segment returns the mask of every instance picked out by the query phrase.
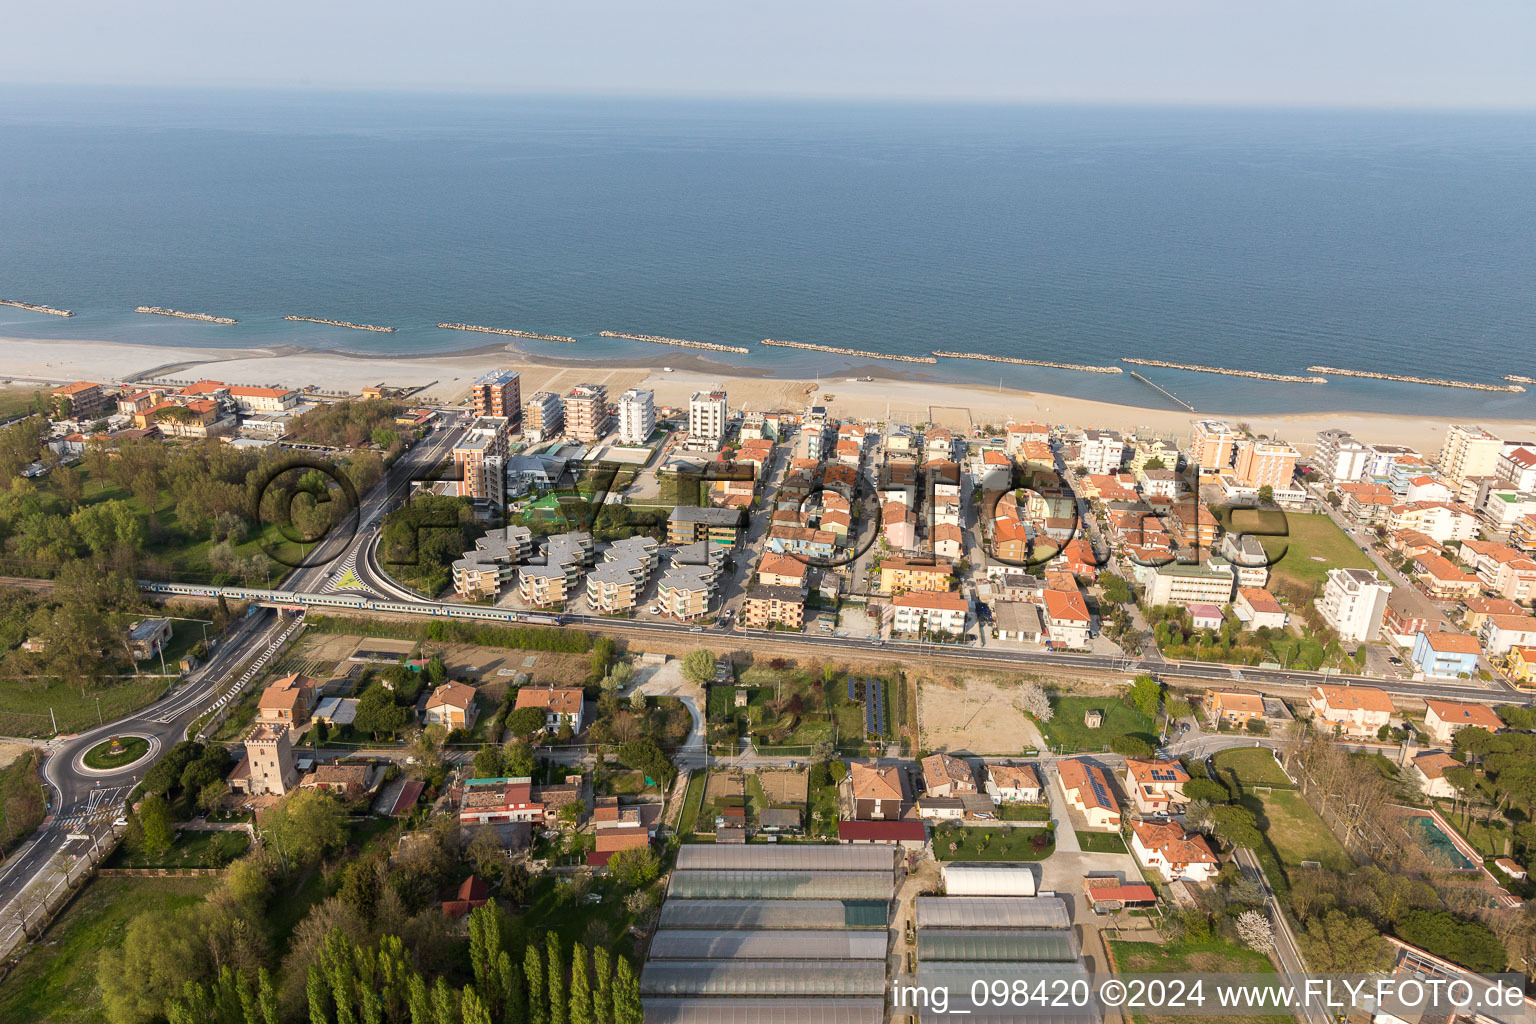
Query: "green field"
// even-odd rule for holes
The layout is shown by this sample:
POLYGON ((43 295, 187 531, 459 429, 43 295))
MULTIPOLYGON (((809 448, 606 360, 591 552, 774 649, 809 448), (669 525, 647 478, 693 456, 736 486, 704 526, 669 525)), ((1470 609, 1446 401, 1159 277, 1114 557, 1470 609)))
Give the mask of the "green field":
MULTIPOLYGON (((2 420, 31 411, 33 404, 33 396, 41 389, 25 386, 2 386, 0 390, 0 420, 2 420)), ((43 389, 42 394, 47 398, 47 392, 43 389)))
POLYGON ((1275 561, 1271 568, 1272 575, 1281 581, 1309 587, 1319 587, 1329 568, 1375 568, 1368 556, 1326 515, 1285 513, 1278 510, 1234 510, 1231 523, 1235 529, 1281 534, 1259 538, 1267 554, 1275 561))
POLYGON ((1155 745, 1155 730, 1152 723, 1115 697, 1101 698, 1052 696, 1054 716, 1051 722, 1041 724, 1040 728, 1048 744, 1065 754, 1107 750, 1114 737, 1130 734, 1140 735, 1155 745), (1090 729, 1084 723, 1085 713, 1091 709, 1098 709, 1104 712, 1103 726, 1097 729, 1090 729))
POLYGON ((700 804, 704 795, 707 773, 697 770, 690 775, 678 826, 678 834, 684 836, 692 834, 696 830, 700 804))
POLYGON ((1051 819, 1051 810, 1049 804, 1029 804, 1014 803, 998 805, 998 815, 1000 820, 1011 821, 1045 821, 1051 819))
POLYGON ((178 832, 176 842, 162 857, 150 858, 138 851, 131 851, 121 845, 106 865, 113 868, 217 868, 226 866, 249 848, 249 835, 243 831, 196 830, 178 832))
POLYGON ((1346 872, 1354 870, 1355 865, 1338 840, 1297 791, 1276 790, 1269 793, 1258 793, 1253 796, 1262 806, 1260 822, 1287 873, 1300 869, 1302 861, 1315 861, 1330 869, 1346 872))
POLYGON ((6 683, 0 686, 0 734, 20 736, 52 736, 55 719, 59 733, 71 733, 94 727, 102 721, 122 718, 154 701, 166 690, 169 680, 156 674, 114 680, 101 689, 84 694, 69 681, 43 682, 39 680, 6 683))
MULTIPOLYGON (((1274 967, 1266 955, 1220 939, 1197 943, 1174 943, 1164 944, 1107 939, 1107 943, 1115 960, 1118 974, 1147 974, 1197 976, 1216 973, 1241 974, 1274 974, 1274 967)), ((1292 1018, 1286 1014, 1265 1015, 1256 1013, 1247 1015, 1222 1015, 1209 1018, 1232 1024, 1290 1024, 1292 1018)), ((1204 1019, 1192 1016, 1135 1014, 1132 1018, 1140 1024, 1159 1024, 1204 1019)))
POLYGON ((1075 834, 1081 848, 1084 852, 1101 853, 1128 853, 1127 847, 1123 839, 1118 833, 1097 831, 1077 830, 1075 834))
POLYGON ((141 912, 158 909, 172 910, 199 902, 217 882, 210 878, 114 878, 93 879, 48 931, 43 940, 32 948, 0 987, 0 1024, 103 1024, 106 1020, 96 984, 98 951, 120 945, 127 922, 141 912))
POLYGON ((1046 859, 1054 851, 1053 830, 1042 828, 941 826, 933 831, 933 845, 936 858, 942 861, 1034 861, 1046 859), (1053 838, 1043 849, 1037 850, 1030 843, 1031 837, 1042 834, 1053 838), (951 850, 952 843, 957 849, 951 850))
POLYGON ((1257 785, 1290 788, 1294 785, 1277 763, 1269 748, 1254 747, 1225 750, 1213 755, 1217 771, 1225 776, 1230 771, 1244 788, 1257 785))

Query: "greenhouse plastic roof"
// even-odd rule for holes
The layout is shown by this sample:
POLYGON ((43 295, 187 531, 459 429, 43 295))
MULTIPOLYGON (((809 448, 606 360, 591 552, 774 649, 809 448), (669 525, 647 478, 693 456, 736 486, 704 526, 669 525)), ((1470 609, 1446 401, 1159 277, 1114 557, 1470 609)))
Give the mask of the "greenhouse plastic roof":
POLYGON ((650 944, 651 960, 800 959, 832 960, 885 959, 888 939, 887 931, 812 930, 702 930, 671 929, 658 931, 650 944))
POLYGON ((888 847, 801 844, 724 846, 711 844, 687 844, 678 849, 676 864, 677 870, 834 871, 876 871, 895 872, 895 851, 888 847))
POLYGON ((1033 897, 1036 892, 1036 877, 1034 868, 1028 864, 1002 862, 992 863, 948 862, 943 865, 944 883, 947 892, 958 895, 977 896, 995 895, 1033 897))
MULTIPOLYGON (((943 986, 949 990, 949 1009, 970 1008, 971 986, 978 980, 1001 981, 1010 986, 1016 980, 1024 981, 1032 987, 1039 982, 1047 982, 1046 995, 1054 997, 1052 983, 1059 980, 1069 986, 1077 981, 1090 982, 1090 975, 1081 961, 1068 963, 1007 964, 986 962, 932 962, 919 965, 915 983, 924 987, 943 986)), ((984 1012, 979 1010, 964 1018, 973 1024, 1013 1024, 1093 1024, 1101 1019, 1096 1007, 992 1008, 984 1012)), ((955 1016, 922 1011, 917 1017, 924 1024, 953 1024, 955 1016)), ((904 975, 899 984, 910 984, 912 976, 904 975)), ((903 1012, 902 1008, 892 1008, 895 1015, 903 1012)))
POLYGON ((736 960, 732 961, 652 961, 645 968, 640 981, 642 995, 668 997, 691 996, 709 997, 788 996, 883 996, 885 984, 885 963, 881 961, 815 961, 736 960))
POLYGON ((644 1019, 647 1024, 883 1024, 884 1001, 876 998, 832 999, 678 999, 654 998, 644 1000, 644 1019))
POLYGON ((1076 961, 1078 952, 1070 932, 1065 930, 1045 930, 957 928, 941 929, 925 928, 917 932, 918 961, 1059 962, 1076 961))
POLYGON ((704 900, 670 899, 662 906, 659 928, 726 929, 818 929, 863 928, 886 929, 889 922, 889 902, 882 900, 761 900, 738 899, 704 900))
POLYGON ((673 873, 669 888, 670 899, 827 899, 890 900, 895 893, 894 871, 757 871, 735 870, 678 870, 673 873))
POLYGON ((917 897, 916 902, 916 924, 918 928, 939 927, 972 928, 1004 927, 1025 928, 1069 928, 1072 922, 1064 900, 1051 897, 981 897, 947 896, 943 897, 917 897))

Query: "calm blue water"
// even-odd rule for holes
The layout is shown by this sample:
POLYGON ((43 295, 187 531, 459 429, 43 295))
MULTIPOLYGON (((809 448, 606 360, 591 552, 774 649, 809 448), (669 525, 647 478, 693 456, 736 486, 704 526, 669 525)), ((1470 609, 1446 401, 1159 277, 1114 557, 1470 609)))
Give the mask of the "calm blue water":
MULTIPOLYGON (((764 336, 915 354, 939 347, 1102 364, 1127 354, 1289 373, 1314 362, 1496 382, 1503 373, 1536 374, 1536 116, 1507 115, 814 105, 67 91, 0 89, 0 296, 74 308, 70 321, 0 308, 0 334, 238 347, 282 343, 383 353, 447 351, 497 340, 432 327, 445 319, 581 336, 581 348, 522 341, 531 352, 668 361, 671 350, 594 338, 604 328, 753 346, 753 355, 722 360, 791 375, 847 371, 846 360, 756 347, 764 336), (240 318, 226 328, 132 314, 141 302, 240 318), (398 326, 387 336, 286 322, 285 312, 398 326)), ((1145 373, 1206 410, 1423 409, 1426 415, 1536 416, 1536 394, 1504 396, 1341 379, 1324 386, 1268 385, 1151 369, 1145 373)), ((1153 405, 1157 396, 1131 379, 948 361, 915 373, 1153 405)))

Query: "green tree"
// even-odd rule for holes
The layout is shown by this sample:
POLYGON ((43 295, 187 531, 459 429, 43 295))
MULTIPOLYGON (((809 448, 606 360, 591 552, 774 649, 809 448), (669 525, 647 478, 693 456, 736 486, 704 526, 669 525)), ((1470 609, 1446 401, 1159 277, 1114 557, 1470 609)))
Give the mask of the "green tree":
POLYGON ((1262 843, 1263 837, 1253 813, 1245 808, 1227 804, 1212 806, 1211 814, 1217 836, 1232 846, 1256 850, 1262 843))
POLYGON ((172 821, 169 803, 164 796, 152 795, 145 798, 139 809, 139 818, 142 829, 141 844, 146 858, 151 861, 158 861, 168 853, 175 840, 175 831, 172 821))
POLYGON ((1258 499, 1261 505, 1270 506, 1274 504, 1274 491, 1271 485, 1266 484, 1260 486, 1257 493, 1258 499))
POLYGON ((1139 674, 1135 678, 1126 697, 1133 707, 1149 722, 1156 722, 1161 698, 1161 687, 1151 675, 1139 674))
POLYGON ((713 682, 716 668, 716 659, 714 653, 707 649, 701 648, 690 652, 684 657, 681 669, 686 678, 702 686, 706 686, 713 682))
POLYGON ((608 636, 600 636, 594 641, 589 661, 589 678, 594 681, 602 679, 608 672, 616 656, 617 650, 615 642, 608 636))
POLYGON ((1098 582, 1102 589, 1104 599, 1113 604, 1126 604, 1133 600, 1134 595, 1128 582, 1121 576, 1111 573, 1104 573, 1099 576, 1098 582))
POLYGON ((537 732, 545 726, 546 720, 546 713, 544 709, 536 707, 522 707, 514 710, 507 715, 505 723, 508 730, 516 737, 526 738, 537 732))
POLYGON ((528 1024, 550 1024, 549 1009, 546 993, 546 976, 540 951, 535 943, 529 942, 525 949, 523 967, 528 1005, 528 1024))
POLYGON ((357 731, 369 734, 376 740, 381 734, 393 737, 410 722, 410 709, 397 704, 392 692, 376 681, 366 689, 358 701, 353 725, 357 731))
POLYGON ((548 1000, 550 1024, 568 1024, 569 1005, 565 989, 564 962, 558 936, 551 930, 546 935, 547 1001, 548 1000))
POLYGON ((1309 919, 1304 930, 1298 938, 1309 969, 1321 973, 1361 973, 1382 970, 1390 963, 1390 952, 1378 929, 1367 918, 1354 916, 1335 909, 1309 919))
POLYGON ((301 789, 289 795, 266 813, 263 828, 264 835, 284 861, 291 866, 312 864, 343 847, 346 838, 345 813, 336 797, 317 789, 301 789))
POLYGON ((500 748, 492 744, 484 744, 474 755, 472 766, 476 778, 497 778, 503 776, 504 766, 504 760, 500 748))
POLYGON ((533 774, 535 766, 533 750, 525 740, 512 740, 503 749, 503 758, 504 770, 509 777, 529 777, 533 774))
POLYGON ((593 990, 593 1024, 613 1024, 612 967, 612 962, 608 949, 601 945, 595 945, 592 950, 593 964, 592 984, 593 990))
POLYGON ((586 947, 579 942, 573 946, 571 958, 571 978, 569 998, 569 1024, 594 1024, 593 1015, 592 993, 589 980, 587 962, 588 958, 586 947))
POLYGON ((627 957, 620 956, 617 960, 616 974, 613 986, 613 1016, 614 1024, 643 1024, 643 1012, 638 983, 631 964, 627 957))
POLYGON ((637 889, 650 884, 660 875, 660 862, 655 852, 648 847, 635 847, 618 851, 611 856, 607 865, 613 876, 627 889, 637 889))

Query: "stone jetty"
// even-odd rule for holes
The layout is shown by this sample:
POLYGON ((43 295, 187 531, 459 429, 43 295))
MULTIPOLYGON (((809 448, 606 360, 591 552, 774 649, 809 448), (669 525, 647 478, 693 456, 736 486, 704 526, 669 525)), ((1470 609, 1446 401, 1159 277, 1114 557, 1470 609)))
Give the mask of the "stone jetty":
POLYGON ((1309 371, 1345 376, 1445 387, 1457 388, 1491 392, 1524 392, 1526 388, 1518 384, 1496 385, 1408 375, 1390 374, 1368 371, 1353 370, 1321 366, 1310 366, 1309 371))
POLYGON ((740 346, 731 346, 649 335, 610 331, 601 331, 598 336, 612 338, 619 338, 672 346, 676 347, 741 354, 750 354, 750 349, 740 346))
POLYGON ((384 333, 393 333, 397 329, 391 326, 382 326, 362 324, 325 318, 319 318, 296 315, 288 315, 283 318, 289 321, 311 322, 350 329, 384 333))
POLYGON ((548 334, 518 330, 448 322, 438 323, 437 328, 484 333, 530 339, 564 343, 576 343, 577 339, 573 337, 548 334))
POLYGON ((1513 374, 1504 375, 1502 379, 1515 383, 1522 384, 1531 384, 1536 383, 1536 378, 1528 376, 1513 374))
POLYGON ((1051 368, 1083 372, 1107 374, 1120 374, 1124 372, 1120 367, 1070 363, 1019 358, 976 353, 934 350, 932 354, 937 357, 972 360, 1051 368))
POLYGON ((236 319, 150 306, 140 306, 135 308, 135 312, 143 314, 151 314, 204 322, 229 325, 239 323, 236 319))
POLYGON ((70 317, 74 315, 73 311, 55 308, 50 306, 27 303, 16 300, 0 299, 0 305, 9 306, 33 312, 62 317, 70 317))
MULTIPOLYGON (((1140 358, 1122 357, 1122 361, 1138 365, 1231 376, 1276 382, 1295 383, 1327 383, 1327 378, 1322 376, 1303 376, 1224 368, 1140 358)), ((1319 367, 1309 367, 1310 371, 1318 371, 1319 367)))
POLYGON ((881 353, 873 351, 838 347, 818 344, 771 339, 763 339, 761 344, 773 347, 781 347, 851 356, 862 358, 925 364, 936 364, 937 360, 930 356, 919 357, 881 353))

